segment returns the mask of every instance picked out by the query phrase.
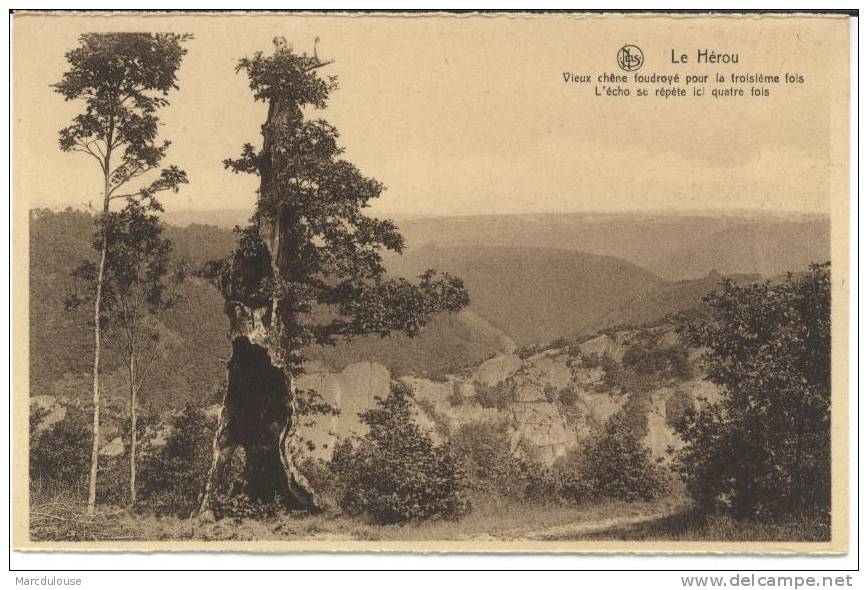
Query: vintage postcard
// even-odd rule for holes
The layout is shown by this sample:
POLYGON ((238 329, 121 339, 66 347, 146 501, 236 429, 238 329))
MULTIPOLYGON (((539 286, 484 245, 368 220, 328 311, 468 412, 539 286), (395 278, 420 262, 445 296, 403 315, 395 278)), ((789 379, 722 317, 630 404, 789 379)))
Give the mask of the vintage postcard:
POLYGON ((845 553, 848 549, 848 418, 850 19, 845 14, 553 13, 203 13, 17 12, 12 16, 13 316, 13 540, 18 550, 845 553))

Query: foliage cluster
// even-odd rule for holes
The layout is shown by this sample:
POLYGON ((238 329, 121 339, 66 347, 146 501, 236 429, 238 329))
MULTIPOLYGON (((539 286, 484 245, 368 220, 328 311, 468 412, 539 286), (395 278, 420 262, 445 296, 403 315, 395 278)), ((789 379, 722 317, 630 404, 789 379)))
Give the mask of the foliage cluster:
POLYGON ((684 324, 683 332, 695 345, 705 347, 708 378, 722 389, 721 399, 688 412, 675 426, 685 445, 677 455, 677 464, 691 494, 707 510, 725 509, 737 516, 758 518, 772 514, 799 512, 814 507, 829 510, 831 487, 831 334, 830 266, 813 264, 805 275, 789 276, 776 286, 766 282, 743 287, 724 280, 723 288, 704 299, 711 312, 711 321, 684 324))
POLYGON ((550 467, 536 460, 512 440, 506 423, 489 422, 475 422, 464 424, 453 433, 449 443, 453 454, 461 465, 468 490, 487 495, 497 495, 523 501, 579 503, 596 499, 634 500, 656 498, 665 491, 668 480, 666 469, 653 460, 650 451, 642 442, 645 415, 628 404, 580 446, 576 447, 550 467))
POLYGON ((640 332, 633 343, 625 350, 620 362, 607 353, 595 356, 585 355, 581 358, 584 367, 600 366, 603 370, 603 377, 597 388, 601 392, 627 393, 632 392, 647 392, 664 383, 689 379, 695 371, 689 357, 689 350, 687 344, 680 340, 673 344, 662 344, 659 339, 648 333, 640 332))
POLYGON ((435 445, 429 435, 414 422, 412 394, 403 384, 394 384, 388 398, 380 399, 375 407, 360 414, 360 418, 370 431, 366 435, 355 440, 346 439, 335 446, 331 467, 340 482, 339 504, 346 513, 366 516, 376 522, 385 524, 425 519, 451 519, 459 517, 470 509, 464 494, 462 478, 457 462, 446 445, 435 445))

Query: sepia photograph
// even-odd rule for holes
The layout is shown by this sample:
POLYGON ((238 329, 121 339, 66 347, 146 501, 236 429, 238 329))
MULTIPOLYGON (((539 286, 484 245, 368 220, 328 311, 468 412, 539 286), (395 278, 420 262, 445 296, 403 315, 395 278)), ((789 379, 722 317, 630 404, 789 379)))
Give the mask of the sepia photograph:
POLYGON ((11 17, 12 315, 12 548, 63 551, 438 552, 843 554, 850 548, 849 381, 851 19, 845 14, 640 14, 561 12, 15 12, 11 17))

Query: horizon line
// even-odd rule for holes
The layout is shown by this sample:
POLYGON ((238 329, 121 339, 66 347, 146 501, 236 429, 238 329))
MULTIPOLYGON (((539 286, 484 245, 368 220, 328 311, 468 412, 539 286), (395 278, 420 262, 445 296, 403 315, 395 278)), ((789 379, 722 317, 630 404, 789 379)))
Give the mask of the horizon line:
MULTIPOLYGON (((798 216, 830 217, 831 213, 823 211, 779 209, 710 207, 685 209, 673 208, 566 210, 538 210, 519 212, 431 213, 414 212, 398 213, 386 213, 375 217, 402 218, 446 218, 479 217, 507 217, 559 215, 613 216, 624 215, 658 215, 687 216, 701 214, 731 215, 740 214, 750 214, 798 216)), ((173 210, 164 210, 160 215, 187 214, 211 214, 225 212, 253 212, 253 208, 239 207, 226 207, 224 208, 185 208, 173 210)), ((48 210, 54 212, 61 212, 68 209, 90 213, 86 207, 71 204, 66 206, 30 206, 28 211, 48 210)))

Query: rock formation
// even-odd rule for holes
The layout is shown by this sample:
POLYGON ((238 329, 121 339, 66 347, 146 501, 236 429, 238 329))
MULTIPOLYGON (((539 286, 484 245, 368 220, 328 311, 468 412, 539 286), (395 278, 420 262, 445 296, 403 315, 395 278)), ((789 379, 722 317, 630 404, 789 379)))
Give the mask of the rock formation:
MULTIPOLYGON (((607 357, 620 364, 626 350, 639 338, 636 331, 626 330, 589 339, 572 348, 554 348, 523 359, 513 354, 499 355, 458 375, 450 375, 442 381, 410 376, 400 378, 414 393, 417 422, 438 438, 445 425, 451 432, 465 424, 491 422, 507 425, 514 447, 520 447, 540 461, 550 464, 586 438, 636 395, 643 396, 642 410, 647 418, 647 430, 642 440, 656 458, 667 458, 666 449, 681 444, 672 426, 671 416, 679 399, 694 405, 702 398, 714 399, 718 393, 714 385, 704 380, 699 370, 692 377, 659 379, 642 392, 606 387, 605 370, 592 362, 582 363, 582 359, 607 357), (478 394, 498 392, 506 397, 500 406, 478 394), (560 396, 565 390, 575 395, 560 396)), ((390 379, 389 370, 377 363, 362 362, 347 366, 338 374, 312 368, 298 380, 303 387, 316 390, 325 400, 341 409, 341 414, 318 422, 314 427, 299 427, 299 435, 316 444, 311 456, 328 461, 336 438, 365 434, 357 414, 374 406, 375 398, 388 396, 390 379)), ((666 328, 648 337, 664 349, 678 342, 675 332, 666 328)))

